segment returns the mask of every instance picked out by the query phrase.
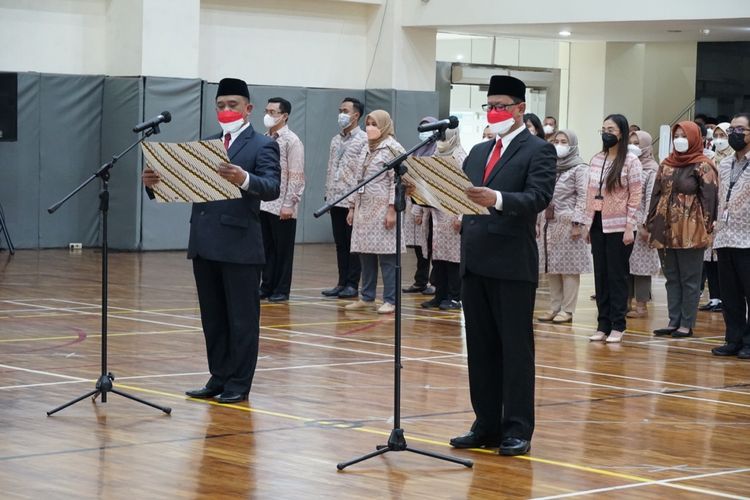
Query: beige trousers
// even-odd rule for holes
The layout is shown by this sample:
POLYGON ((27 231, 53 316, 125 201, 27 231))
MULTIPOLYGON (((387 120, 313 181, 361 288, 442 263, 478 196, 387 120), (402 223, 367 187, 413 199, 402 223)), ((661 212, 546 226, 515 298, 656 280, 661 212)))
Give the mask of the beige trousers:
POLYGON ((572 314, 575 312, 580 283, 580 275, 576 274, 547 274, 549 284, 550 294, 550 310, 556 312, 562 311, 572 314))

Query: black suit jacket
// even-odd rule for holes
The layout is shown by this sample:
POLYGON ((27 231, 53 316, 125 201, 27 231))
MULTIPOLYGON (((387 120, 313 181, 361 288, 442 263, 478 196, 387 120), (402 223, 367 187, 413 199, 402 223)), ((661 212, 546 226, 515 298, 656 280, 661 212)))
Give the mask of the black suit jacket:
MULTIPOLYGON (((270 201, 278 198, 280 191, 280 154, 277 142, 266 136, 257 133, 251 125, 237 137, 228 150, 228 155, 231 163, 241 167, 249 173, 249 185, 247 191, 242 191, 242 198, 193 204, 190 222, 190 232, 188 248, 188 259, 197 257, 222 262, 242 264, 264 264, 265 260, 260 221, 259 217, 260 201, 270 201)), ((220 134, 209 139, 221 138, 220 134)))
POLYGON ((463 217, 461 245, 461 271, 496 279, 526 281, 538 284, 538 252, 535 235, 536 216, 550 203, 554 189, 556 170, 556 149, 549 143, 524 129, 509 145, 490 174, 487 183, 483 182, 485 167, 495 143, 491 141, 481 143, 472 148, 463 165, 464 171, 475 186, 485 186, 501 192, 503 200, 502 212, 490 207, 490 215, 463 217))

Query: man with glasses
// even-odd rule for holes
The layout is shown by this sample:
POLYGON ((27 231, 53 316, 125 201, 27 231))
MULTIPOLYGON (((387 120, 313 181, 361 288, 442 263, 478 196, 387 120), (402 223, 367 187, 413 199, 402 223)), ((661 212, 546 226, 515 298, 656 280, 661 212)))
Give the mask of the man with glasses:
POLYGON ((288 122, 292 107, 290 102, 280 97, 274 97, 269 99, 265 109, 264 124, 268 130, 267 134, 279 144, 281 173, 280 184, 280 196, 275 200, 262 202, 260 214, 266 263, 262 276, 260 291, 260 299, 267 299, 271 302, 283 302, 289 299, 292 278, 297 212, 305 186, 304 165, 304 150, 302 142, 296 134, 289 129, 288 122))
POLYGON ((485 111, 496 140, 483 142, 473 147, 462 167, 474 185, 465 192, 471 200, 489 209, 487 215, 464 216, 462 224, 461 265, 471 399, 476 418, 469 432, 450 440, 455 448, 499 447, 502 455, 520 455, 528 452, 534 428, 534 356, 533 315, 538 275, 538 251, 535 238, 536 217, 550 202, 554 189, 556 166, 556 150, 551 144, 529 132, 523 123, 526 85, 515 77, 497 75, 491 77, 485 111))
MULTIPOLYGON (((206 346, 210 379, 201 389, 187 391, 185 395, 195 398, 215 398, 218 403, 236 403, 246 399, 251 387, 258 355, 260 305, 258 289, 264 258, 260 225, 258 221, 260 202, 276 199, 279 194, 279 149, 276 142, 255 132, 248 119, 253 108, 246 82, 227 77, 219 83, 216 98, 217 119, 223 133, 210 138, 223 140, 230 162, 218 165, 219 175, 240 187, 242 198, 193 204, 190 225, 188 256, 192 261, 206 346)), ((158 173, 146 168, 141 178, 151 199, 154 193, 149 189, 159 182, 158 173)))
POLYGON ((736 356, 741 359, 750 359, 750 319, 747 314, 750 303, 750 167, 750 113, 740 113, 735 116, 726 131, 730 146, 735 150, 735 154, 724 159, 719 166, 719 206, 713 246, 717 253, 725 324, 725 345, 711 349, 713 354, 719 356, 736 356))

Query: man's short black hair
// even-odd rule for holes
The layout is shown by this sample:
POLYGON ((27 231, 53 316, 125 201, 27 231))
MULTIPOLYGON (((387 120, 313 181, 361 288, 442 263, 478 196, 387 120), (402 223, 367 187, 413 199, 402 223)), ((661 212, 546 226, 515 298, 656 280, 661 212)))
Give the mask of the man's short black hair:
POLYGON ((748 122, 750 125, 750 113, 746 112, 741 112, 736 114, 735 114, 732 119, 741 118, 745 118, 748 122))
POLYGON ((694 116, 694 121, 699 119, 704 121, 709 117, 705 114, 703 113, 699 113, 694 116))
POLYGON ((290 114, 292 109, 291 103, 287 100, 283 98, 279 97, 273 97, 267 100, 270 103, 278 103, 281 112, 283 113, 290 114))
POLYGON ((717 118, 709 116, 705 119, 705 123, 708 125, 718 125, 719 121, 718 122, 717 118))
POLYGON ((351 102, 355 110, 359 113, 359 114, 361 118, 364 114, 364 106, 361 101, 355 98, 349 97, 345 97, 342 102, 351 102))
POLYGON ((556 126, 557 122, 557 121, 555 117, 553 116, 546 116, 545 119, 552 119, 555 123, 556 126))

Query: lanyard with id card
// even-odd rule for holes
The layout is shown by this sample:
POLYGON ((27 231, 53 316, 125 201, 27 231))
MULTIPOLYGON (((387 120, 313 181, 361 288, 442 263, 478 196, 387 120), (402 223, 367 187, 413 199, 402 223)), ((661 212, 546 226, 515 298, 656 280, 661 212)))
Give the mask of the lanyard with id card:
POLYGON ((730 176, 730 181, 729 186, 725 200, 724 210, 722 214, 722 220, 726 225, 729 221, 729 208, 728 206, 734 187, 739 180, 742 176, 750 163, 750 161, 746 158, 741 170, 737 176, 733 178, 733 173, 735 169, 736 159, 733 159, 731 168, 729 176, 730 176))

